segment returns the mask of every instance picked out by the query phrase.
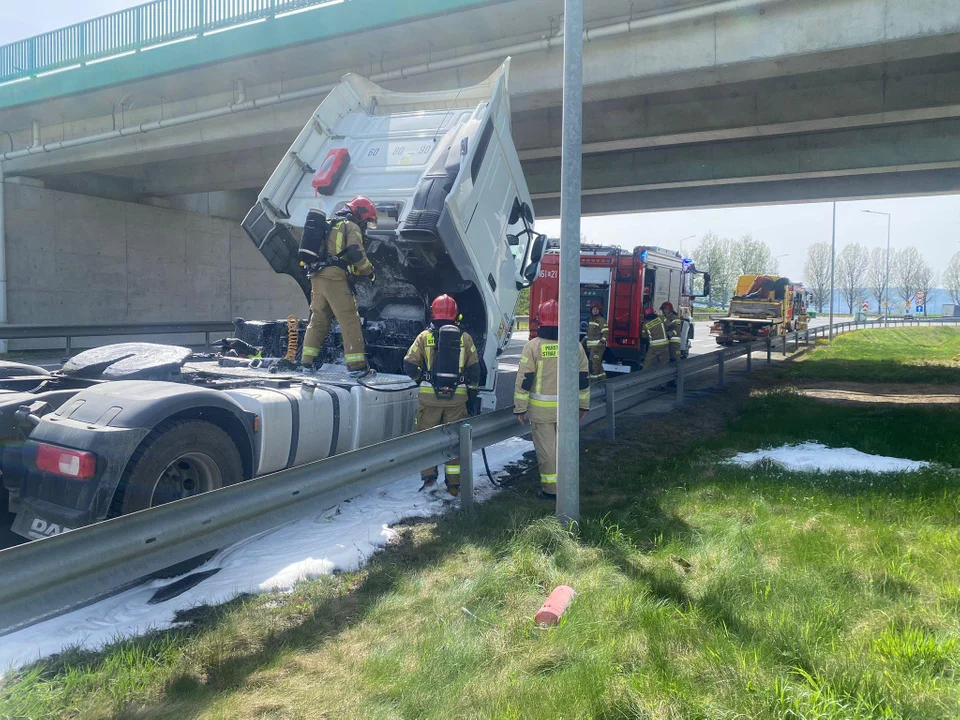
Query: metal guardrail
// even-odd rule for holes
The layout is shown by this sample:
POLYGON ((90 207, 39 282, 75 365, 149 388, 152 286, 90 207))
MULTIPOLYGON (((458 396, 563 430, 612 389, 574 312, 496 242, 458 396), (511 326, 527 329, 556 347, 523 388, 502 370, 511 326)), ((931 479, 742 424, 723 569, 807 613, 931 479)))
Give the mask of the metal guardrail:
POLYGON ((74 338, 83 337, 126 336, 176 334, 204 333, 206 347, 210 348, 211 332, 233 332, 235 328, 231 321, 206 321, 204 322, 118 324, 106 325, 0 325, 0 340, 25 339, 66 338, 66 350, 68 354, 72 351, 74 338))
MULTIPOLYGON (((281 471, 207 493, 0 551, 0 635, 91 602, 132 584, 146 575, 310 514, 377 487, 405 472, 418 470, 462 456, 462 507, 472 506, 472 451, 524 433, 509 407, 464 421, 401 437, 327 459, 281 471)), ((791 342, 795 350, 830 332, 826 325, 689 358, 679 364, 608 380, 603 401, 584 418, 584 425, 606 418, 607 437, 615 437, 615 415, 644 401, 644 393, 675 380, 677 402, 683 402, 686 378, 715 369, 718 385, 723 385, 728 361, 746 355, 748 371, 752 369, 753 353, 763 351, 769 363, 775 351, 787 355, 791 342)), ((834 334, 884 324, 880 321, 835 323, 834 334)), ((891 325, 956 324, 960 318, 945 318, 926 321, 890 321, 891 325)))
POLYGON ((0 47, 0 83, 22 78, 202 34, 207 32, 271 17, 298 9, 326 4, 336 0, 155 0, 144 4, 8 44, 0 47))

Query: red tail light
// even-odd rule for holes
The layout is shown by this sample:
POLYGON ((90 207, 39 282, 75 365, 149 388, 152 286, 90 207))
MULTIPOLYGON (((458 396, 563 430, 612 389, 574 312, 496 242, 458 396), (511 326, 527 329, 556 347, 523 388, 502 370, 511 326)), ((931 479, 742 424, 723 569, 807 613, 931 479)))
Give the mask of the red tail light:
POLYGON ((39 443, 37 451, 36 463, 38 470, 76 479, 92 479, 96 473, 96 455, 90 452, 75 450, 45 443, 39 443))

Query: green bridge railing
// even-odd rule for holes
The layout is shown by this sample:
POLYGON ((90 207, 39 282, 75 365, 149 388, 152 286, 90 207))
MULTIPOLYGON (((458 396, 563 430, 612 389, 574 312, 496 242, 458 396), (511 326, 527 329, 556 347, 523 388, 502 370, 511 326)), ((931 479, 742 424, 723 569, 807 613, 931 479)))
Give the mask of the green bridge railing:
POLYGON ((154 0, 147 3, 12 43, 0 47, 0 84, 33 76, 165 43, 310 7, 338 3, 345 0, 154 0))

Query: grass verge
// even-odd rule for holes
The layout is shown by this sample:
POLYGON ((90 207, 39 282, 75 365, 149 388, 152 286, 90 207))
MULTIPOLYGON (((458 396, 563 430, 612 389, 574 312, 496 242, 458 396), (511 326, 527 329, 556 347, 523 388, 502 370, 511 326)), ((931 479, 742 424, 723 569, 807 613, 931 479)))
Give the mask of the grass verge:
POLYGON ((898 327, 862 330, 841 335, 828 344, 818 345, 804 362, 794 363, 792 377, 798 379, 901 383, 960 383, 960 327, 898 327))
POLYGON ((958 411, 943 407, 863 408, 820 404, 779 389, 750 393, 734 387, 682 412, 623 428, 618 444, 594 443, 582 455, 583 523, 574 533, 549 518, 550 508, 531 499, 532 481, 522 483, 468 515, 454 514, 404 527, 401 540, 356 573, 303 583, 293 593, 243 598, 220 608, 202 608, 185 616, 182 629, 116 644, 98 653, 69 653, 18 673, 0 688, 0 717, 257 718, 953 718, 960 712, 960 614, 958 477, 940 465, 912 475, 802 474, 767 467, 739 468, 721 462, 735 450, 806 439, 959 466, 958 411), (529 620, 547 592, 561 582, 571 584, 581 595, 558 629, 538 630, 529 620))

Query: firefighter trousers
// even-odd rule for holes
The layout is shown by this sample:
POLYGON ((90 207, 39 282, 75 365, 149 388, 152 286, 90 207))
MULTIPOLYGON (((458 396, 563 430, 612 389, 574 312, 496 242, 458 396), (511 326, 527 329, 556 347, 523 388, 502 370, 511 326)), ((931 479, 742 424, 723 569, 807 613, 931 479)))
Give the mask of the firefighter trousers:
MULTIPOLYGON (((421 402, 418 407, 416 422, 417 431, 427 430, 443 424, 460 421, 468 417, 466 402, 448 406, 437 406, 425 405, 421 402)), ((460 487, 460 457, 451 460, 445 464, 445 482, 449 493, 455 496, 459 495, 460 487)), ((438 478, 438 467, 423 469, 421 476, 423 480, 438 478)))
POLYGON ((590 348, 590 379, 592 383, 606 381, 606 374, 603 368, 603 357, 606 345, 602 344, 590 348))
POLYGON ((678 362, 681 358, 681 340, 679 336, 671 336, 669 339, 669 360, 672 362, 678 362))
POLYGON ((539 470, 541 482, 541 489, 546 495, 556 496, 557 492, 557 423, 531 422, 532 436, 539 464, 539 470))
POLYGON ((669 359, 669 354, 668 343, 660 345, 651 345, 648 349, 643 361, 642 370, 647 370, 658 366, 667 364, 669 359))
POLYGON ((344 346, 344 354, 347 367, 351 371, 367 369, 365 346, 356 301, 348 283, 345 272, 338 268, 326 268, 311 278, 311 318, 305 334, 302 360, 304 365, 310 365, 318 354, 330 328, 331 320, 335 317, 339 323, 344 346))

